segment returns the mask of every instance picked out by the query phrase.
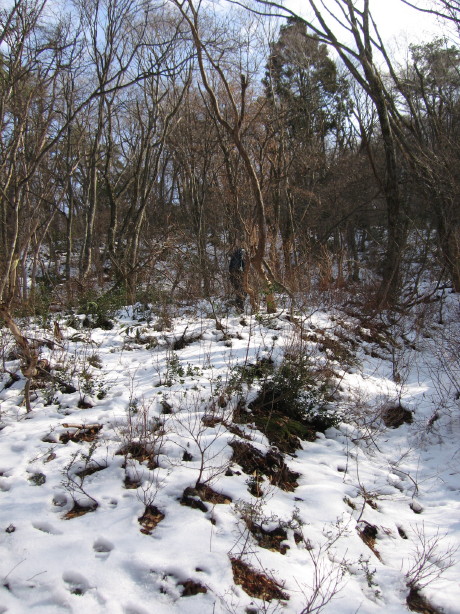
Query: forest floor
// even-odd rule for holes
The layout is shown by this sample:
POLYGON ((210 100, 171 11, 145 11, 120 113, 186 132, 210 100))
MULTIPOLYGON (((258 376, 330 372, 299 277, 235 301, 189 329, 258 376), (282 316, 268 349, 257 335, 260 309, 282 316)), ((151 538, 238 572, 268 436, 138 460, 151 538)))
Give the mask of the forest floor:
POLYGON ((6 330, 2 331, 3 372, 0 383, 0 613, 220 614, 260 612, 346 614, 401 614, 412 611, 452 614, 460 613, 460 566, 457 548, 460 543, 460 307, 458 297, 450 294, 443 305, 423 306, 404 318, 382 317, 379 324, 342 311, 318 308, 295 316, 282 312, 269 316, 217 315, 204 305, 168 319, 147 309, 128 308, 116 314, 111 330, 84 327, 84 316, 56 316, 60 330, 29 320, 20 324, 40 348, 43 372, 32 384, 32 411, 26 414, 19 358, 6 330), (308 409, 308 420, 289 418, 262 396, 281 375, 297 396, 287 401, 308 409), (327 417, 319 432, 315 417, 327 417))

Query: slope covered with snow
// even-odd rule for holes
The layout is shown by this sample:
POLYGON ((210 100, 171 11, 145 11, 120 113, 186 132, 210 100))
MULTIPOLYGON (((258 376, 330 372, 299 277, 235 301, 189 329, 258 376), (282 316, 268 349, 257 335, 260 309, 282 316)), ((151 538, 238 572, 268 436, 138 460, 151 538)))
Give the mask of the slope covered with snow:
POLYGON ((441 325, 429 317, 386 322, 381 327, 338 312, 316 311, 309 315, 235 316, 210 317, 203 312, 175 317, 167 327, 152 312, 128 309, 118 315, 112 329, 84 328, 79 317, 60 319, 61 339, 30 324, 27 334, 40 341, 45 374, 34 383, 31 414, 21 404, 24 384, 12 341, 3 330, 4 375, 0 395, 0 612, 154 614, 247 612, 400 614, 408 611, 407 597, 413 610, 451 614, 460 612, 460 567, 455 551, 460 539, 458 303, 451 299, 441 325), (308 413, 308 420, 287 421, 266 397, 283 374, 297 395, 286 399, 308 413), (317 414, 327 417, 324 431, 314 435, 317 414), (303 369, 300 389, 295 375, 284 367, 303 369))

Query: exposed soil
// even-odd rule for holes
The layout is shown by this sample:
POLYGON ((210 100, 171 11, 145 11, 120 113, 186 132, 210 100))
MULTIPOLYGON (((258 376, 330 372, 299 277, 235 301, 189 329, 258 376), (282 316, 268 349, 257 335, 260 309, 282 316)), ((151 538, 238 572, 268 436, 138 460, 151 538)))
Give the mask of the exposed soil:
POLYGON ((323 352, 328 353, 336 360, 345 365, 353 365, 355 362, 355 351, 357 346, 357 342, 340 331, 336 332, 334 337, 329 336, 327 331, 316 329, 316 330, 304 333, 301 338, 318 344, 318 349, 323 352))
POLYGON ((382 419, 385 425, 390 428, 397 428, 401 426, 405 423, 410 424, 413 422, 413 413, 400 405, 399 405, 385 409, 382 413, 382 419))
POLYGON ((262 405, 258 406, 251 404, 252 411, 251 420, 261 432, 265 434, 271 445, 278 447, 283 453, 294 454, 301 446, 301 440, 308 441, 314 441, 316 438, 316 429, 306 422, 297 420, 289 417, 282 413, 274 410, 267 411, 262 405))
POLYGON ((71 394, 77 391, 77 389, 71 384, 62 381, 61 383, 60 381, 58 387, 61 393, 66 394, 71 394))
POLYGON ((178 584, 183 587, 181 595, 183 597, 196 595, 200 593, 207 593, 207 588, 198 582, 189 579, 184 582, 178 584))
POLYGON ((93 407, 93 404, 83 399, 82 399, 78 402, 77 407, 80 409, 89 409, 93 407))
POLYGON ((247 482, 248 486, 248 491, 255 497, 262 497, 264 493, 263 483, 264 483, 263 477, 260 473, 250 477, 247 482))
POLYGON ((297 531, 294 531, 294 540, 297 545, 298 545, 305 542, 303 535, 297 531))
POLYGON ((245 522, 248 529, 257 542, 260 547, 273 551, 276 551, 284 555, 290 547, 286 544, 281 543, 287 539, 287 532, 281 527, 277 527, 270 531, 265 529, 259 524, 252 522, 245 522))
POLYGON ((248 443, 238 441, 234 441, 229 444, 233 449, 232 462, 240 465, 245 473, 252 476, 263 475, 267 477, 271 483, 286 491, 292 491, 298 486, 297 479, 300 474, 290 470, 285 463, 282 454, 275 450, 269 450, 265 455, 248 443))
POLYGON ((242 439, 251 440, 251 437, 247 434, 239 427, 236 424, 232 423, 227 426, 228 431, 232 433, 232 434, 242 438, 242 439))
POLYGON ((180 337, 175 339, 172 343, 171 346, 174 351, 177 351, 183 349, 187 346, 192 344, 201 339, 201 334, 193 334, 186 336, 185 331, 180 337))
POLYGON ((209 502, 215 504, 229 504, 232 502, 232 498, 230 496, 214 491, 209 485, 203 484, 198 484, 195 489, 203 501, 209 502))
POLYGON ((92 465, 76 473, 77 477, 84 478, 95 473, 103 470, 107 468, 107 465, 92 465))
POLYGON ((382 322, 377 322, 371 318, 365 318, 361 312, 348 311, 349 315, 355 317, 361 321, 361 325, 356 327, 352 332, 363 341, 371 344, 375 344, 386 351, 394 342, 392 336, 388 329, 388 325, 382 322))
POLYGON ((157 525, 164 519, 165 515, 155 506, 148 505, 150 506, 146 506, 144 513, 138 520, 142 527, 140 531, 145 534, 150 535, 157 525))
POLYGON ((124 481, 124 485, 125 489, 136 489, 140 486, 141 482, 137 479, 134 479, 126 475, 124 481))
POLYGON ((376 538, 378 534, 378 530, 376 526, 368 523, 367 522, 363 528, 358 528, 358 533, 364 543, 370 548, 377 558, 381 561, 381 557, 379 553, 375 547, 376 538))
POLYGON ((228 504, 232 502, 232 498, 224 494, 218 493, 209 486, 204 484, 199 484, 195 487, 187 487, 184 491, 180 503, 193 509, 198 509, 204 512, 208 512, 208 508, 204 502, 208 502, 214 504, 228 504))
POLYGON ((116 454, 123 456, 129 456, 140 463, 147 462, 147 467, 151 470, 155 469, 157 466, 154 459, 154 455, 152 452, 148 451, 146 447, 139 443, 135 442, 131 442, 122 447, 116 454))
POLYGON ((29 477, 29 481, 33 484, 37 486, 39 486, 43 485, 46 481, 46 476, 42 473, 35 473, 29 477))
POLYGON ((423 614, 442 614, 442 611, 438 609, 428 602, 428 600, 420 594, 417 588, 412 587, 406 600, 407 605, 410 610, 416 612, 423 614))
POLYGON ((75 502, 73 508, 66 513, 63 517, 65 519, 71 519, 75 518, 80 517, 88 513, 93 512, 98 508, 97 502, 87 506, 83 506, 75 502))
POLYGON ((223 422, 221 418, 211 415, 204 415, 201 421, 203 421, 202 422, 204 426, 212 428, 219 424, 223 422))
POLYGON ((84 424, 80 428, 76 428, 71 430, 68 430, 60 435, 59 439, 62 443, 66 444, 70 441, 77 442, 90 442, 94 441, 97 437, 99 432, 102 428, 102 425, 91 425, 86 428, 84 424))
POLYGON ((182 496, 180 500, 181 505, 189 507, 193 509, 198 509, 205 513, 208 511, 208 508, 203 501, 198 490, 192 487, 187 487, 184 491, 182 496))
POLYGON ((282 586, 273 579, 262 573, 256 571, 239 559, 233 558, 231 560, 233 573, 233 577, 235 584, 242 586, 243 590, 251 597, 261 599, 265 601, 271 601, 272 599, 283 600, 288 600, 289 596, 282 591, 282 586))
POLYGON ((249 439, 249 438, 243 431, 243 430, 233 423, 228 423, 224 422, 221 418, 211 415, 205 415, 202 419, 202 423, 206 426, 212 428, 219 424, 224 424, 227 430, 236 435, 242 438, 249 439))
POLYGON ((16 382, 20 380, 20 376, 15 373, 11 372, 8 372, 10 376, 10 378, 4 385, 3 389, 5 390, 10 388, 16 382))

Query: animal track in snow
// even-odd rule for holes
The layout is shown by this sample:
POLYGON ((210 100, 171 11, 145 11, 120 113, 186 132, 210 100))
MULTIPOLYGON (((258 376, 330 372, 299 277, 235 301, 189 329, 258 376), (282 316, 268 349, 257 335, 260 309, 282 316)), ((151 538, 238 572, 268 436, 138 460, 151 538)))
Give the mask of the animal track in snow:
POLYGON ((114 508, 117 507, 118 503, 118 501, 116 498, 104 496, 103 499, 103 500, 107 501, 107 503, 110 507, 114 508))
POLYGON ((62 531, 52 526, 52 524, 45 522, 35 522, 31 524, 34 528, 45 533, 52 535, 61 535, 62 531))
POLYGON ((84 595, 91 587, 89 583, 84 576, 77 572, 65 572, 62 577, 64 581, 67 585, 68 590, 73 594, 78 595, 84 595))
POLYGON ((53 505, 57 507, 62 507, 66 505, 67 503, 67 497, 63 494, 57 493, 59 494, 54 495, 53 500, 53 505))
POLYGON ((124 614, 147 614, 147 610, 141 609, 137 606, 130 605, 126 605, 123 610, 124 614))
POLYGON ((0 479, 0 491, 6 492, 10 490, 11 486, 11 483, 7 482, 5 479, 1 478, 0 479))
POLYGON ((101 537, 96 540, 93 545, 93 549, 96 553, 96 557, 102 559, 107 559, 110 553, 114 548, 114 544, 106 539, 101 537))

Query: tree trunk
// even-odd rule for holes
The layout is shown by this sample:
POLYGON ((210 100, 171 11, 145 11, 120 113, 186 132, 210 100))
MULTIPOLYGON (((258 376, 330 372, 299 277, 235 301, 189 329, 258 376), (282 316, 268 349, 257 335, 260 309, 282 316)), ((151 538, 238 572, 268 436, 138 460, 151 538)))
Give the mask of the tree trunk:
POLYGON ((21 363, 21 371, 26 379, 26 384, 24 392, 24 400, 26 407, 27 413, 31 412, 30 397, 30 380, 37 375, 38 355, 37 351, 30 346, 28 340, 24 337, 10 313, 9 308, 4 304, 0 304, 0 318, 2 318, 9 329, 19 347, 22 358, 21 363))
POLYGON ((438 238, 444 261, 452 282, 454 291, 460 293, 460 223, 458 219, 450 219, 447 221, 441 212, 438 218, 438 238))

